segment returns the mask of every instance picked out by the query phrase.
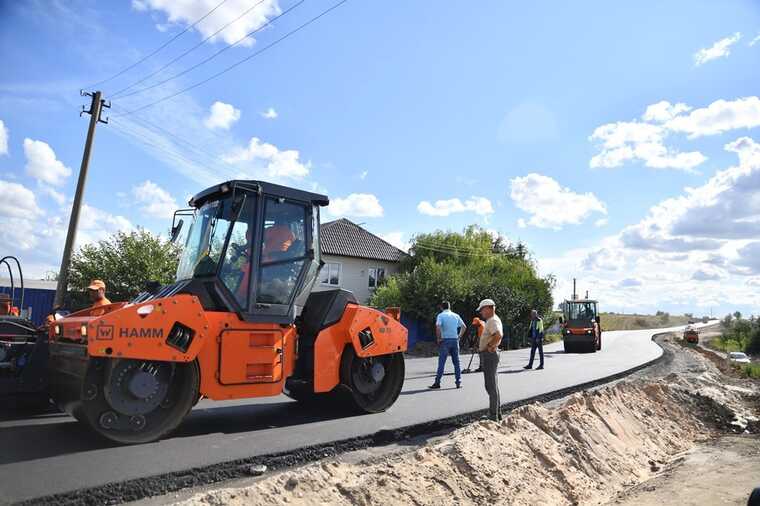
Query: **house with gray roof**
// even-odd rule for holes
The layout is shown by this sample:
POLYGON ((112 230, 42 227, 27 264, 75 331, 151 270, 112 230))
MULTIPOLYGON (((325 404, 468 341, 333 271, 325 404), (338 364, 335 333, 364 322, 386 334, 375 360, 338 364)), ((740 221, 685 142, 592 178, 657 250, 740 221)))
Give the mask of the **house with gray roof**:
POLYGON ((351 291, 360 303, 366 303, 373 293, 386 277, 398 272, 400 261, 406 253, 346 218, 320 224, 320 240, 322 259, 325 263, 313 290, 318 291, 340 288, 351 291))

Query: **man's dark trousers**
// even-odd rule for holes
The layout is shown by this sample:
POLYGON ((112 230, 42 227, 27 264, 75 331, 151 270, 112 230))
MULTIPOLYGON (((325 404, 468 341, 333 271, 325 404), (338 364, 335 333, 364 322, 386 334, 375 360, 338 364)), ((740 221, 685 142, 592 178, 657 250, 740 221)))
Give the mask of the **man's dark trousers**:
POLYGON ((456 384, 460 384, 461 380, 461 376, 459 352, 459 339, 442 339, 439 345, 439 354, 438 367, 435 381, 435 385, 439 385, 444 372, 446 359, 450 354, 454 367, 456 384))
POLYGON ((489 396, 489 415, 492 420, 501 421, 500 400, 500 396, 497 375, 497 370, 499 362, 499 356, 498 352, 480 351, 480 363, 484 374, 485 388, 489 396))
POLYGON ((532 343, 529 363, 528 366, 532 367, 533 365, 536 349, 538 349, 540 362, 539 366, 542 367, 544 366, 543 340, 542 336, 538 336, 532 337, 532 343))

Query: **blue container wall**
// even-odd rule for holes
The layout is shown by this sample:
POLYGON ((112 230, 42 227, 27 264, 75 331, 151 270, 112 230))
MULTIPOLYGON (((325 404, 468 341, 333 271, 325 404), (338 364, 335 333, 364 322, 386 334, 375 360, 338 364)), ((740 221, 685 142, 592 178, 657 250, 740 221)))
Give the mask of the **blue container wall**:
MULTIPOLYGON (((28 310, 31 306, 31 320, 38 325, 42 325, 46 317, 52 310, 55 294, 54 290, 27 288, 24 291, 24 296, 23 307, 21 307, 21 290, 17 288, 15 291, 13 304, 21 310, 28 310)), ((0 286, 0 293, 5 293, 11 296, 11 291, 10 287, 0 286)))
POLYGON ((420 320, 406 316, 405 316, 402 311, 401 322, 408 330, 408 349, 410 350, 414 348, 417 342, 424 341, 430 342, 435 341, 435 337, 431 330, 420 320))

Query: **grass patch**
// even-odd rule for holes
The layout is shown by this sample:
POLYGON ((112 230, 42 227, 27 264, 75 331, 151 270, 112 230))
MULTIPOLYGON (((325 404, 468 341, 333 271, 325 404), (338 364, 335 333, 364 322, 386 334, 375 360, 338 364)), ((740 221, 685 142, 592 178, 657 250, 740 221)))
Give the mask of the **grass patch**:
POLYGON ((741 374, 749 378, 756 379, 760 379, 760 364, 753 363, 751 364, 743 364, 740 366, 738 368, 741 374))
POLYGON ((546 335, 545 333, 544 341, 546 344, 551 343, 557 342, 562 340, 562 335, 559 333, 547 333, 546 335))
POLYGON ((603 313, 600 315, 601 321, 601 326, 603 331, 627 330, 636 330, 651 329, 684 325, 688 324, 689 318, 682 315, 649 315, 629 314, 603 313))

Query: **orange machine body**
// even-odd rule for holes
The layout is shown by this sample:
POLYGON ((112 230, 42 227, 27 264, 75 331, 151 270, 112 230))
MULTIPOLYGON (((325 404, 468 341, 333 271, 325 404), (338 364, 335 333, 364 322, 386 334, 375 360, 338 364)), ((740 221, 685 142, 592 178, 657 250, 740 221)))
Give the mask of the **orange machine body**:
MULTIPOLYGON (((137 304, 118 303, 77 312, 50 326, 50 340, 86 346, 88 357, 116 358, 174 362, 189 362, 197 360, 200 372, 200 395, 217 400, 272 396, 282 393, 286 379, 294 373, 298 356, 298 330, 296 325, 245 322, 234 313, 205 311, 195 295, 182 294, 137 304), (173 346, 169 338, 176 323, 193 330, 193 337, 185 351, 173 346)), ((407 330, 397 319, 397 313, 387 313, 354 304, 349 304, 338 322, 320 331, 314 343, 314 392, 329 392, 339 384, 341 358, 346 347, 352 346, 356 355, 361 358, 407 351, 407 330), (358 335, 368 329, 373 340, 363 343, 358 335)))

